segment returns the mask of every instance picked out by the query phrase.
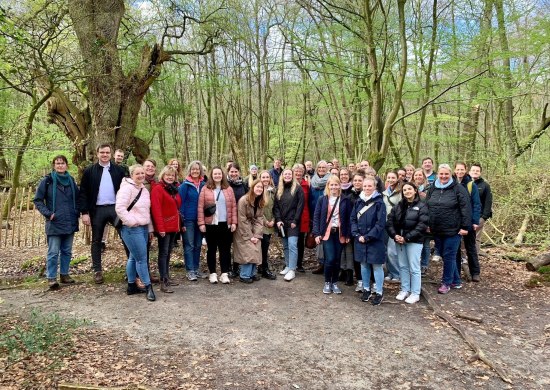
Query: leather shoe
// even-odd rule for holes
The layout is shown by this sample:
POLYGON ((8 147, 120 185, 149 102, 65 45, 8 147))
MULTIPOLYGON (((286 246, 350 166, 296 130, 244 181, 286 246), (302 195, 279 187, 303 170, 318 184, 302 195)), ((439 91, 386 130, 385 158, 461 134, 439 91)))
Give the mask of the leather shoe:
POLYGON ((247 284, 253 283, 253 280, 250 278, 245 278, 239 277, 239 281, 247 284))
POLYGON ((56 290, 60 288, 58 281, 57 283, 57 279, 49 279, 48 281, 48 285, 50 290, 56 290))
POLYGON ((104 280, 102 271, 96 271, 94 275, 94 283, 97 284, 103 284, 104 280))
POLYGON ((304 268, 300 266, 301 267, 297 267, 296 271, 301 273, 305 273, 306 272, 304 268))
POLYGON ((324 264, 319 264, 319 266, 311 272, 314 274, 323 274, 324 272, 324 264))
POLYGON ((269 270, 264 270, 262 273, 262 277, 271 280, 276 280, 276 275, 274 274, 269 270))
POLYGON ((149 301, 155 301, 156 299, 152 286, 152 284, 150 284, 146 286, 146 291, 147 291, 146 295, 146 299, 149 301))
POLYGON ((161 292, 168 293, 172 293, 175 292, 171 289, 170 288, 167 279, 164 279, 160 284, 160 288, 161 292))
POLYGON ((256 274, 252 276, 252 280, 255 281, 260 281, 261 279, 260 275, 256 274))
POLYGON ((60 279, 61 283, 66 284, 74 284, 75 282, 74 278, 73 280, 69 275, 60 275, 60 279))

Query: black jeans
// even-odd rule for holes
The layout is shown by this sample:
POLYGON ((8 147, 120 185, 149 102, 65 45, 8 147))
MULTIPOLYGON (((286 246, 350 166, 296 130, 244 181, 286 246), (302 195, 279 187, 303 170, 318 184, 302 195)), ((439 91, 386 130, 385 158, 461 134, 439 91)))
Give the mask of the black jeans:
POLYGON ((158 243, 158 267, 161 281, 169 277, 169 262, 172 249, 175 244, 176 238, 178 234, 176 231, 172 233, 166 233, 164 237, 157 235, 158 243))
POLYGON ((219 249, 219 254, 221 273, 227 273, 230 271, 231 263, 231 251, 232 234, 228 227, 227 222, 219 222, 219 225, 206 225, 206 232, 205 236, 207 243, 207 262, 209 270, 209 273, 216 273, 216 253, 219 249))
POLYGON ((268 270, 269 270, 268 257, 268 251, 270 244, 271 234, 263 234, 263 238, 261 242, 262 258, 262 267, 264 272, 268 270))
POLYGON ((101 256, 101 244, 104 230, 107 223, 113 223, 116 216, 115 205, 109 205, 105 206, 97 206, 94 212, 90 216, 92 232, 91 250, 93 271, 97 272, 102 271, 101 256))
POLYGON ((304 233, 300 232, 298 238, 298 256, 297 267, 302 269, 303 265, 303 261, 305 246, 305 241, 306 233, 304 233))
MULTIPOLYGON (((462 237, 466 251, 468 264, 471 276, 478 275, 480 274, 480 268, 478 255, 476 245, 476 232, 472 230, 467 232, 469 233, 462 237)), ((459 245, 456 258, 457 268, 458 273, 460 276, 462 265, 462 258, 461 249, 459 245)))

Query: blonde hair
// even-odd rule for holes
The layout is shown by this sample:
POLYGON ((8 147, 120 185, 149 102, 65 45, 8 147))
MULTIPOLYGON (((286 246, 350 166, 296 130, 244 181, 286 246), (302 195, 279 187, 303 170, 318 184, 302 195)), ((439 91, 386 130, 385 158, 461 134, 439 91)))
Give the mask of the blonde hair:
POLYGON ((129 170, 130 176, 132 176, 135 170, 139 168, 143 168, 144 167, 140 164, 135 164, 131 166, 130 165, 129 170))
MULTIPOLYGON (((331 184, 331 182, 337 183, 340 187, 340 179, 335 175, 331 175, 328 179, 325 187, 324 194, 328 196, 332 195, 330 193, 329 185, 331 184)), ((341 189, 339 186, 338 191, 338 195, 339 197, 341 193, 341 189)))
POLYGON ((158 181, 162 181, 165 175, 169 173, 171 173, 174 175, 175 179, 178 179, 178 173, 176 169, 172 166, 170 165, 166 165, 161 171, 158 177, 158 181))
MULTIPOLYGON (((279 181, 278 185, 277 194, 277 199, 281 199, 284 189, 284 181, 281 177, 279 181)), ((298 182, 293 178, 292 179, 292 185, 290 191, 290 192, 293 197, 296 191, 299 186, 298 182)), ((291 168, 286 168, 281 172, 281 176, 282 176, 285 171, 289 171, 292 172, 291 168)))

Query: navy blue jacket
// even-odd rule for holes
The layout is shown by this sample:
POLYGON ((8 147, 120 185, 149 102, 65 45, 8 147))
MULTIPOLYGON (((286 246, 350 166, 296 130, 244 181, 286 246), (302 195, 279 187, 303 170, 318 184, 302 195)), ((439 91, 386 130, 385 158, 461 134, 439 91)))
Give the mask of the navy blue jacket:
POLYGON ((469 230, 472 226, 472 214, 470 198, 467 189, 463 186, 458 184, 455 179, 451 185, 445 188, 438 188, 434 185, 428 190, 425 201, 428 206, 429 214, 429 224, 432 234, 443 236, 452 236, 458 234, 460 229, 469 230))
MULTIPOLYGON (((328 222, 327 219, 329 216, 328 211, 329 201, 329 197, 325 195, 319 198, 315 209, 313 221, 313 228, 312 232, 315 237, 324 236, 326 231, 328 222)), ((340 197, 339 204, 340 237, 351 238, 350 215, 351 215, 352 207, 349 197, 340 197)))
MULTIPOLYGON (((479 191, 478 186, 472 180, 469 175, 465 175, 461 183, 468 191, 468 183, 472 181, 472 189, 471 193, 469 192, 472 210, 472 224, 479 225, 479 220, 481 216, 481 203, 479 191)), ((468 230, 472 230, 474 226, 470 226, 468 230)))
POLYGON ((198 191, 193 183, 186 179, 179 187, 178 190, 181 200, 180 213, 184 221, 197 221, 198 215, 198 201, 200 192, 206 183, 203 181, 200 182, 198 191))
POLYGON ((376 264, 384 264, 386 257, 386 251, 384 239, 385 235, 386 216, 386 208, 381 195, 379 193, 374 197, 369 199, 368 203, 359 198, 355 204, 350 218, 351 222, 351 233, 354 238, 354 260, 361 263, 376 264), (371 203, 374 203, 369 209, 358 218, 357 215, 364 206, 371 203), (362 243, 358 240, 360 236, 364 237, 366 242, 362 243))
POLYGON ((52 177, 49 173, 40 183, 35 193, 33 202, 40 213, 44 216, 46 221, 45 226, 46 235, 54 235, 71 234, 79 230, 78 220, 80 214, 78 209, 73 202, 73 189, 75 192, 75 203, 79 195, 79 191, 74 180, 72 186, 65 187, 58 183, 54 189, 52 177), (56 203, 54 220, 50 220, 53 208, 53 191, 56 190, 56 203))

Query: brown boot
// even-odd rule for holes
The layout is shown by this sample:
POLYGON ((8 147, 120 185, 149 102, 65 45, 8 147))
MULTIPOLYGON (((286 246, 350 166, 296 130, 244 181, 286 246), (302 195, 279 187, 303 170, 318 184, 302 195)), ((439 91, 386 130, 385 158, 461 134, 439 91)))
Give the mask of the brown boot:
POLYGON ((75 282, 74 278, 73 280, 68 274, 66 275, 60 275, 60 279, 61 283, 66 284, 74 284, 75 282))
POLYGON ((311 272, 314 274, 323 274, 324 272, 324 264, 319 264, 319 266, 311 272))
POLYGON ((50 290, 56 290, 60 287, 59 284, 55 278, 51 279, 48 279, 48 285, 50 290))
POLYGON ((94 275, 94 280, 95 284, 101 284, 105 281, 104 280, 103 276, 102 271, 96 271, 94 275))
POLYGON ((135 282, 138 288, 141 289, 145 289, 145 285, 144 284, 139 277, 136 277, 136 281, 135 282))
POLYGON ((170 289, 167 279, 163 279, 160 283, 160 288, 161 292, 168 293, 173 293, 174 291, 170 289))

